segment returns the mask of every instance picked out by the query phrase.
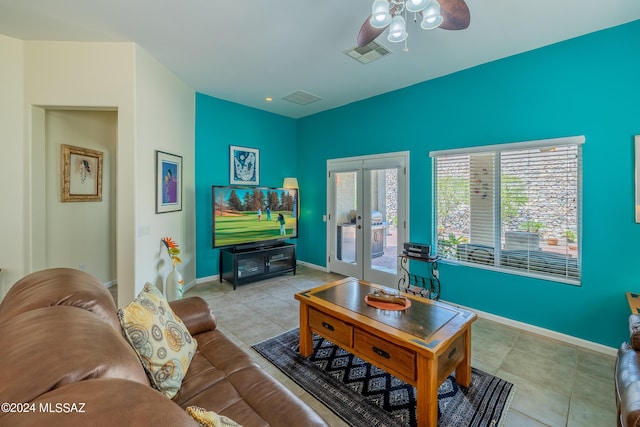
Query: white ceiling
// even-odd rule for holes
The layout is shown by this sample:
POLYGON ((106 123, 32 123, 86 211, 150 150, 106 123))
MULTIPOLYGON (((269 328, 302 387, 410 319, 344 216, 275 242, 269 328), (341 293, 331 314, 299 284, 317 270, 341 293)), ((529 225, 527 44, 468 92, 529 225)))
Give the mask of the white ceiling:
POLYGON ((156 0, 0 0, 0 34, 24 40, 95 41, 130 41, 138 44, 195 90, 212 96, 294 118, 302 117, 498 59, 613 26, 640 19, 640 0, 466 0, 471 13, 471 25, 464 31, 433 30, 424 31, 411 21, 407 23, 409 52, 402 52, 403 46, 387 42, 385 33, 377 39, 393 52, 365 66, 342 52, 355 46, 358 30, 369 14, 372 0, 286 0, 274 1, 156 0), (306 105, 293 104, 281 98, 299 90, 319 96, 322 100, 306 105), (273 102, 266 103, 265 97, 273 97, 273 102))

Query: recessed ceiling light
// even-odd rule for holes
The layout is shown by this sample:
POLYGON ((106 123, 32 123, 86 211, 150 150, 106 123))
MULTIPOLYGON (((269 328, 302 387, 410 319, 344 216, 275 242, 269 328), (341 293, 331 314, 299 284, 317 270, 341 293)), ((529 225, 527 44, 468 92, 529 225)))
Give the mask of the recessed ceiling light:
POLYGON ((267 97, 265 98, 266 102, 271 102, 273 99, 271 97, 267 97))

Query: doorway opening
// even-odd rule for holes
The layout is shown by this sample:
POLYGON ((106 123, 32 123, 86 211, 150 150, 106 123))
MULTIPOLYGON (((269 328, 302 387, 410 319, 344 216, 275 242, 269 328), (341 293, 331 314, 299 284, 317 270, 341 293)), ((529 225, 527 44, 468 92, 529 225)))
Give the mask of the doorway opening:
POLYGON ((407 177, 408 153, 390 153, 392 154, 328 160, 328 194, 327 209, 329 213, 327 226, 329 270, 338 273, 382 284, 391 285, 397 283, 398 273, 398 248, 407 238, 407 177))
MULTIPOLYGON (((86 271, 114 290, 117 284, 116 235, 116 158, 118 114, 116 110, 46 108, 33 106, 32 111, 32 140, 31 177, 33 185, 31 200, 32 221, 31 226, 31 271, 54 267, 67 267, 86 271), (101 173, 101 200, 87 200, 63 202, 61 192, 63 173, 61 153, 63 145, 102 152, 102 164, 100 169, 84 171, 85 176, 101 173)), ((68 169, 71 174, 79 172, 73 161, 82 161, 82 155, 72 156, 68 169)))

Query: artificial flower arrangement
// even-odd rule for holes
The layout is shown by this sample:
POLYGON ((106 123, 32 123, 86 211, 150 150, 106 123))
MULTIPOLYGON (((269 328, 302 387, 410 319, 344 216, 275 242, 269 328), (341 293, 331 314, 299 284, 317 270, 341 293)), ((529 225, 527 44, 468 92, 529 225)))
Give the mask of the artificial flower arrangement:
POLYGON ((178 265, 178 264, 182 262, 181 258, 178 256, 180 253, 179 245, 170 237, 165 237, 160 240, 164 244, 171 259, 174 267, 178 265))
POLYGON ((179 245, 170 237, 165 237, 160 240, 165 246, 170 257, 172 261, 173 267, 173 271, 167 277, 167 282, 165 290, 171 285, 175 287, 177 291, 177 298, 181 299, 184 292, 184 282, 182 276, 176 268, 177 265, 182 262, 181 258, 178 256, 180 253, 179 245))

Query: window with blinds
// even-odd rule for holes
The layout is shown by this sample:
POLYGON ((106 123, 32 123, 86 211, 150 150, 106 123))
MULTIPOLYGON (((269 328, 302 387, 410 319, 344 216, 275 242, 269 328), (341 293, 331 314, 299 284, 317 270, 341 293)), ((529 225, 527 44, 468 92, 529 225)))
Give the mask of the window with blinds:
POLYGON ((434 245, 440 258, 465 263, 571 283, 580 283, 581 267, 580 257, 581 211, 581 152, 584 136, 433 152, 434 178, 434 245))

